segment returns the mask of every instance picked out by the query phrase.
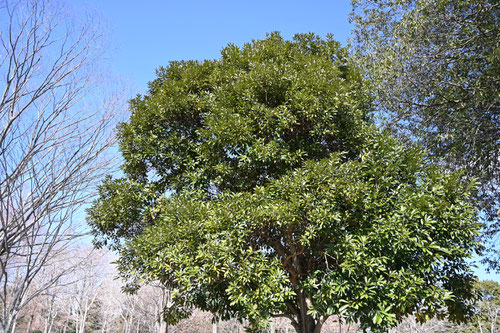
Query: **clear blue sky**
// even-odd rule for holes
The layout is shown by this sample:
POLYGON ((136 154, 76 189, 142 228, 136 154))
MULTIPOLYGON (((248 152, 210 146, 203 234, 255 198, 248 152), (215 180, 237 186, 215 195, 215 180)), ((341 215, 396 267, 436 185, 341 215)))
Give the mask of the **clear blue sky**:
MULTIPOLYGON (((106 22, 109 34, 111 64, 113 71, 131 85, 132 95, 146 92, 148 82, 155 78, 154 72, 157 67, 167 65, 169 61, 193 59, 199 60, 219 58, 220 50, 229 43, 241 45, 254 39, 264 38, 266 33, 279 30, 285 38, 289 39, 296 33, 313 32, 323 37, 331 32, 336 39, 345 45, 349 37, 351 28, 348 19, 350 8, 350 0, 309 1, 293 0, 244 1, 236 0, 189 1, 151 0, 71 0, 75 10, 84 7, 93 11, 106 22)), ((492 279, 500 281, 500 275, 489 275, 481 268, 476 271, 481 279, 492 279)))

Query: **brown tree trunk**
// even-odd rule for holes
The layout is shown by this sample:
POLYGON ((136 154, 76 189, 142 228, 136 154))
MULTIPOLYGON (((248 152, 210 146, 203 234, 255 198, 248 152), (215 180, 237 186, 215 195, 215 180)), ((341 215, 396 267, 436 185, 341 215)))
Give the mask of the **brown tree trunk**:
POLYGON ((294 326, 295 329, 297 333, 321 333, 321 331, 323 324, 321 321, 317 321, 309 315, 305 315, 305 321, 299 320, 298 326, 294 326))
POLYGON ((312 316, 307 313, 309 308, 311 304, 311 300, 309 296, 305 295, 299 291, 297 292, 298 304, 299 315, 297 319, 297 324, 299 324, 295 326, 297 333, 314 333, 321 332, 316 330, 316 322, 312 316))
POLYGON ((324 322, 326 321, 327 317, 322 316, 316 320, 312 316, 307 313, 312 303, 310 296, 302 294, 301 292, 297 292, 298 306, 298 311, 297 322, 293 325, 297 333, 320 333, 324 322))

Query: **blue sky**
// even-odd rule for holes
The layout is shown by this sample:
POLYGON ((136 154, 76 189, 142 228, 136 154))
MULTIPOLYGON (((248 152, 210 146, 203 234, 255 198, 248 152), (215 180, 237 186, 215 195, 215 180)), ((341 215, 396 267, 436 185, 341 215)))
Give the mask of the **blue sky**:
MULTIPOLYGON (((75 10, 85 8, 101 17, 107 26, 110 51, 110 63, 113 71, 130 86, 131 96, 146 92, 148 82, 155 78, 154 72, 157 67, 168 65, 168 61, 194 59, 198 60, 219 58, 220 50, 229 43, 241 45, 252 40, 264 38, 267 32, 280 31, 285 38, 290 39, 295 33, 313 32, 323 37, 331 32, 337 40, 346 46, 352 26, 349 24, 350 0, 310 1, 295 0, 217 1, 165 1, 99 0, 71 0, 75 10)), ((489 275, 481 268, 476 271, 481 279, 493 279, 500 282, 500 275, 489 275)))

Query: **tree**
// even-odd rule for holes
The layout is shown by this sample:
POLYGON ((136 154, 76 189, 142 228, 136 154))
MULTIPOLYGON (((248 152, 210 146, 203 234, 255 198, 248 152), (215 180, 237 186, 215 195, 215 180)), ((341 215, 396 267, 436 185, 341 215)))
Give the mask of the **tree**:
POLYGON ((100 197, 87 212, 98 246, 106 245, 120 252, 119 269, 131 289, 142 280, 156 279, 175 291, 173 310, 164 313, 170 323, 180 318, 174 309, 194 307, 212 312, 217 319, 246 318, 253 329, 258 329, 271 317, 289 317, 297 332, 319 332, 327 317, 334 315, 376 330, 390 327, 406 314, 417 310, 422 321, 447 307, 452 318, 463 319, 472 309, 468 301, 472 296, 473 276, 466 260, 477 248, 478 224, 468 200, 471 185, 463 182, 459 174, 447 172, 430 162, 419 148, 406 149, 393 138, 374 129, 369 117, 371 98, 359 70, 350 64, 346 50, 330 38, 323 40, 312 34, 296 35, 293 41, 285 41, 276 33, 240 47, 230 45, 223 50, 221 60, 172 62, 168 67, 160 68, 147 96, 139 96, 130 102, 131 120, 120 126, 119 132, 125 177, 117 179, 108 178, 100 187, 100 197))
POLYGON ((122 285, 114 279, 109 279, 104 282, 98 300, 101 304, 101 314, 100 314, 102 325, 100 333, 111 333, 119 330, 119 326, 121 310, 121 307, 123 296, 120 289, 122 285))
POLYGON ((96 318, 96 315, 100 315, 100 305, 99 295, 104 292, 102 286, 111 275, 110 266, 107 262, 110 259, 106 257, 107 252, 103 251, 95 251, 92 249, 81 249, 85 257, 84 265, 81 265, 78 270, 75 270, 74 275, 75 280, 71 285, 73 291, 71 295, 72 305, 72 311, 75 327, 75 333, 84 333, 89 330, 89 326, 98 326, 100 318, 96 318))
POLYGON ((166 333, 173 331, 163 324, 162 313, 168 299, 169 292, 164 286, 157 283, 149 283, 144 285, 134 294, 130 294, 122 295, 121 311, 121 315, 123 323, 123 332, 166 333))
POLYGON ((394 333, 409 333, 413 332, 424 333, 446 333, 450 332, 465 333, 473 333, 477 332, 486 333, 493 333, 498 331, 498 326, 500 323, 499 313, 500 315, 500 285, 494 281, 485 280, 476 282, 474 288, 480 295, 480 299, 476 306, 474 320, 459 325, 448 321, 435 318, 427 323, 418 323, 415 316, 409 316, 395 328, 394 333))
MULTIPOLYGON (((378 107, 389 128, 410 141, 418 140, 432 152, 434 157, 443 161, 452 170, 467 170, 466 176, 479 179, 481 186, 476 194, 478 205, 483 210, 487 227, 484 231, 491 250, 498 244, 500 191, 500 51, 498 39, 500 32, 500 5, 497 1, 483 0, 466 1, 444 0, 383 0, 353 0, 354 9, 351 18, 355 24, 354 42, 358 55, 358 62, 365 70, 373 85, 378 107)), ((491 268, 499 268, 500 253, 497 248, 496 255, 489 254, 491 268)))
POLYGON ((0 98, 0 212, 0 333, 13 332, 17 316, 24 306, 53 285, 74 267, 67 267, 35 287, 33 280, 45 269, 60 264, 59 260, 83 232, 81 222, 75 215, 85 202, 91 198, 93 187, 107 171, 109 162, 104 153, 113 142, 113 123, 117 100, 89 94, 101 83, 98 65, 102 52, 101 35, 96 22, 83 22, 65 13, 64 8, 53 2, 42 0, 18 1, 2 0, 0 4, 0 72, 2 91, 0 98))
POLYGON ((497 332, 500 324, 500 284, 494 281, 487 280, 483 281, 478 281, 474 287, 481 293, 481 299, 477 307, 478 314, 477 319, 469 325, 468 330, 464 330, 464 332, 488 332, 492 333, 497 332))

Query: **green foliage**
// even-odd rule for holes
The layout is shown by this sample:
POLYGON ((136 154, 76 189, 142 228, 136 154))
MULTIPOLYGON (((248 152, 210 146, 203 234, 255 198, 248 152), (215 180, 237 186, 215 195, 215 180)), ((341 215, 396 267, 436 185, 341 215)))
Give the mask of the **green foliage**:
MULTIPOLYGON (((495 236, 500 229, 499 213, 500 195, 500 42, 500 5, 498 1, 484 0, 376 0, 352 0, 354 7, 352 18, 355 24, 355 41, 358 52, 358 62, 366 71, 372 81, 380 111, 387 117, 388 125, 397 133, 409 139, 421 141, 438 159, 443 159, 451 170, 465 169, 468 177, 474 177, 480 180, 481 186, 476 198, 488 221, 487 235, 491 236, 490 245, 494 248, 499 239, 495 236)), ((493 268, 499 267, 500 250, 490 262, 493 268)))
POLYGON ((468 322, 459 324, 451 322, 445 319, 441 320, 434 318, 428 322, 420 324, 416 323, 415 316, 408 316, 395 328, 393 332, 404 333, 410 332, 449 333, 468 333, 485 332, 492 333, 497 332, 500 325, 500 286, 497 282, 485 280, 486 281, 477 281, 474 285, 474 289, 478 296, 478 301, 475 306, 474 310, 475 314, 468 322))
POLYGON ((484 281, 477 282, 475 286, 476 289, 480 292, 482 299, 489 302, 493 302, 496 306, 500 306, 500 285, 498 282, 489 280, 482 280, 484 281))
POLYGON ((121 126, 121 149, 125 159, 124 170, 130 178, 137 182, 147 182, 153 178, 160 189, 171 191, 200 190, 214 194, 223 190, 240 191, 249 190, 302 164, 304 160, 323 158, 333 151, 345 151, 354 157, 361 141, 361 133, 369 111, 371 98, 362 87, 361 75, 355 68, 346 65, 346 51, 334 40, 321 41, 313 35, 302 36, 295 42, 285 42, 276 34, 265 40, 247 44, 241 48, 231 45, 222 50, 222 60, 199 62, 191 61, 173 62, 157 71, 158 78, 150 84, 150 94, 131 101, 132 116, 130 122, 121 126))
MULTIPOLYGON (((479 225, 468 202, 472 186, 463 182, 460 174, 447 172, 429 161, 421 149, 405 148, 396 140, 374 129, 367 115, 371 112, 371 98, 359 71, 348 62, 346 51, 330 38, 322 40, 313 35, 297 35, 293 41, 285 41, 277 34, 271 34, 268 38, 238 47, 231 45, 224 49, 220 60, 202 62, 174 62, 158 71, 158 78, 150 84, 149 95, 136 97, 131 103, 132 119, 120 128, 120 145, 124 158, 124 179, 107 179, 100 189, 100 197, 89 211, 89 220, 99 245, 106 244, 120 251, 120 274, 133 283, 138 279, 157 279, 176 290, 176 308, 197 307, 212 312, 222 320, 230 317, 247 318, 253 327, 265 325, 267 319, 277 314, 288 316, 299 333, 317 331, 328 316, 337 314, 348 320, 361 322, 363 327, 382 330, 394 325, 404 315, 417 311, 422 320, 442 312, 445 306, 453 319, 461 320, 470 315, 474 280, 466 259, 476 250, 479 225)), ((184 312, 167 313, 169 321, 176 322, 184 312)))
POLYGON ((461 331, 466 332, 475 332, 479 331, 496 333, 500 326, 500 284, 497 282, 489 280, 483 280, 485 281, 480 281, 475 284, 475 289, 481 294, 481 299, 477 305, 477 315, 476 320, 472 321, 466 328, 461 331))

